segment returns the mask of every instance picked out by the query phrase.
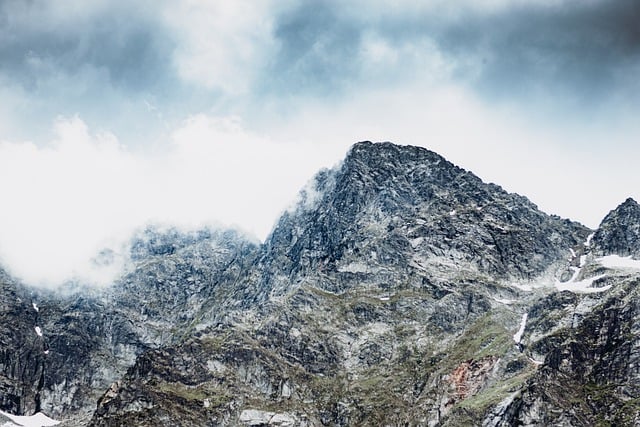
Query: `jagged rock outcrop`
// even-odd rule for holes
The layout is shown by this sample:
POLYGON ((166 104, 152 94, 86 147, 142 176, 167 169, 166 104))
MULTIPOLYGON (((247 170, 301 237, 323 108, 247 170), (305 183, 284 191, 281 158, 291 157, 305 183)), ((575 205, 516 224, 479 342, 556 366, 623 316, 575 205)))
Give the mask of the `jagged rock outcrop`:
POLYGON ((638 303, 638 286, 640 282, 640 274, 620 278, 615 290, 604 298, 587 301, 582 297, 563 300, 562 311, 552 309, 540 314, 537 327, 541 329, 542 323, 553 318, 556 325, 560 316, 572 317, 569 324, 538 340, 529 344, 546 357, 536 372, 502 410, 501 416, 490 419, 487 425, 498 426, 527 425, 564 425, 571 426, 614 425, 640 425, 640 373, 638 366, 640 355, 640 313, 638 303), (594 307, 576 320, 576 308, 585 303, 594 307))
POLYGON ((631 256, 636 259, 640 259, 640 206, 633 198, 629 198, 607 215, 603 220, 593 237, 593 244, 597 253, 601 255, 607 255, 614 254, 622 256, 631 256))
POLYGON ((640 226, 640 208, 633 199, 629 199, 608 214, 590 240, 585 243, 580 267, 587 270, 606 286, 613 289, 595 294, 579 295, 567 293, 553 294, 542 299, 531 308, 530 347, 533 353, 545 356, 539 368, 523 388, 497 407, 498 411, 488 417, 485 424, 494 426, 529 425, 556 425, 579 426, 604 425, 640 425, 640 369, 640 307, 638 303, 638 291, 640 283, 640 263, 623 262, 618 265, 603 262, 602 255, 623 257, 635 254, 637 247, 637 231, 640 226))
POLYGON ((342 165, 334 170, 321 172, 304 192, 296 209, 283 215, 267 243, 267 260, 290 277, 294 273, 318 270, 337 270, 346 276, 374 269, 395 268, 434 262, 455 264, 498 278, 530 279, 542 273, 571 247, 584 240, 589 231, 577 223, 544 214, 524 197, 506 192, 496 185, 483 183, 477 176, 452 164, 437 154, 419 147, 402 147, 388 143, 357 143, 351 150, 342 165), (357 258, 359 264, 349 261, 357 258))

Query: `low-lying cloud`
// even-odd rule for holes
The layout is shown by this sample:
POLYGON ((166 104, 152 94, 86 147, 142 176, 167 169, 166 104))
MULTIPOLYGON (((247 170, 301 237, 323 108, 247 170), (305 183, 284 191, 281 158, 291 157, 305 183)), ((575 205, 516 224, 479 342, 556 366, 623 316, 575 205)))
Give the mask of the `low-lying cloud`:
POLYGON ((237 227, 262 239, 267 235, 278 215, 295 197, 297 192, 310 177, 309 171, 328 166, 343 153, 344 147, 322 148, 305 144, 283 144, 274 142, 246 131, 237 118, 199 115, 188 118, 172 135, 171 143, 155 151, 147 149, 136 152, 128 150, 112 134, 91 132, 79 117, 56 121, 53 141, 42 147, 29 143, 1 142, 0 147, 0 188, 4 207, 0 212, 0 258, 13 274, 31 284, 54 286, 71 279, 92 283, 108 283, 119 272, 112 266, 97 266, 93 258, 102 250, 108 247, 121 255, 133 231, 148 224, 167 224, 189 229, 207 226, 222 227, 237 227))

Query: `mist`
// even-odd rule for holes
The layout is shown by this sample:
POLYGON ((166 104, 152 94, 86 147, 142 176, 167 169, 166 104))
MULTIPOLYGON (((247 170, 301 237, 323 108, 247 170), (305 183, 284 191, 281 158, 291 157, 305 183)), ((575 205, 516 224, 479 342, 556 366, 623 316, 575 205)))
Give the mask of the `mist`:
POLYGON ((54 127, 54 139, 42 146, 27 142, 4 142, 0 144, 0 179, 5 208, 0 213, 0 259, 10 273, 32 285, 54 287, 70 280, 96 285, 109 284, 120 274, 127 260, 127 243, 135 231, 150 225, 174 226, 188 231, 204 227, 237 228, 259 239, 265 238, 279 214, 294 201, 297 193, 310 177, 310 171, 329 166, 344 153, 340 145, 328 150, 305 144, 277 143, 245 131, 237 118, 212 118, 200 115, 188 119, 172 133, 170 145, 131 152, 112 134, 91 132, 80 118, 58 119, 54 127), (114 263, 106 265, 97 264, 95 258, 103 249, 110 249, 117 255, 114 263))

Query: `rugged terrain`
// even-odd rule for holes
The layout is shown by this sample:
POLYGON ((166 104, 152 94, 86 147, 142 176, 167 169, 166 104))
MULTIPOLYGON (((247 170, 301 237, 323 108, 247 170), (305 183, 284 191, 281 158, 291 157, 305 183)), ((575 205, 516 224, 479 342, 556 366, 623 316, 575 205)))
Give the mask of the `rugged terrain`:
POLYGON ((77 283, 61 294, 29 289, 3 273, 1 300, 0 410, 15 414, 43 412, 70 425, 111 426, 320 425, 501 425, 640 425, 640 351, 637 285, 640 275, 640 208, 631 198, 610 213, 595 231, 568 220, 545 214, 524 197, 506 192, 423 148, 364 142, 355 145, 340 166, 320 172, 301 193, 297 205, 283 214, 265 243, 259 245, 231 231, 205 231, 188 234, 150 229, 133 238, 129 272, 110 287, 89 292, 77 283))

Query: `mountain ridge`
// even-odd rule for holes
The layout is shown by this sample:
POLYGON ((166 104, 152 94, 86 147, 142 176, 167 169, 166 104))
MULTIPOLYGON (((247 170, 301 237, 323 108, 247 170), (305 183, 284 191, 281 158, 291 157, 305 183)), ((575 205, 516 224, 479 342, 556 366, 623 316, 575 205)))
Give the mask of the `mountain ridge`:
POLYGON ((4 322, 24 325, 24 334, 10 342, 11 330, 0 328, 0 342, 15 348, 40 323, 44 337, 36 338, 28 354, 3 353, 0 388, 4 394, 0 409, 23 413, 41 410, 66 420, 67 425, 115 426, 120 425, 495 425, 583 425, 640 420, 640 408, 619 402, 640 397, 633 385, 638 373, 623 366, 635 366, 638 323, 634 301, 639 272, 602 263, 606 248, 635 250, 635 209, 629 200, 605 218, 600 235, 578 223, 543 213, 526 198, 489 184, 427 149, 383 143, 360 142, 353 146, 339 167, 321 171, 302 192, 297 206, 285 212, 263 244, 256 245, 231 232, 215 231, 184 238, 171 233, 137 240, 135 269, 105 294, 76 300, 35 294, 41 312, 18 300, 20 285, 3 279, 3 305, 16 308, 4 322), (580 405, 561 396, 563 380, 574 386, 580 405), (610 361, 592 368, 584 365, 584 355, 610 361), (27 368, 21 381, 15 374, 16 363, 27 368), (78 337, 74 348, 64 344, 69 333, 78 337), (588 400, 595 386, 599 399, 588 400), (610 382, 626 386, 612 389, 610 382))

